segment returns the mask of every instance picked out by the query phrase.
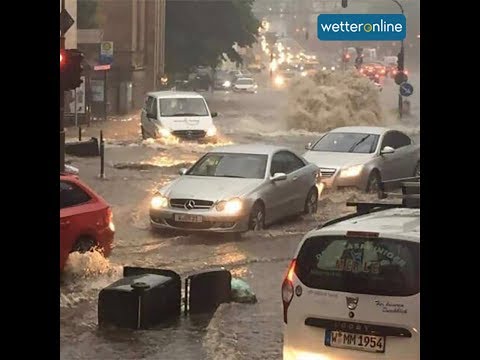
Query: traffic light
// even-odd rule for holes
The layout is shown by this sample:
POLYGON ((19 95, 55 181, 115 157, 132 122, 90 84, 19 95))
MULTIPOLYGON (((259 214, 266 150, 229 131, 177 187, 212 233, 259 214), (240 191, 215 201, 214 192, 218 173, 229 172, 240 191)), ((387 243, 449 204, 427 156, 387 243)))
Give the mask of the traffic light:
POLYGON ((81 76, 82 76, 83 68, 82 64, 84 56, 83 53, 76 49, 68 49, 64 50, 60 50, 60 84, 63 91, 73 90, 79 87, 82 83, 81 76))

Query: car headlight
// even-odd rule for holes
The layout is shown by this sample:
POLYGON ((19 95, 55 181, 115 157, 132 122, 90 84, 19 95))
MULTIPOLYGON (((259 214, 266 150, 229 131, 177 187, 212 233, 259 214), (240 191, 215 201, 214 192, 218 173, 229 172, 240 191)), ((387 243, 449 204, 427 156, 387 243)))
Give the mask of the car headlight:
POLYGON ((308 76, 307 75, 307 73, 308 72, 305 71, 301 72, 301 76, 304 77, 308 76))
POLYGON ((233 215, 237 214, 242 210, 243 206, 242 200, 238 198, 234 198, 227 201, 222 201, 218 202, 215 208, 218 211, 233 215))
POLYGON ((343 177, 353 177, 358 176, 361 172, 363 168, 363 165, 355 165, 341 170, 340 176, 343 177))
POLYGON ((283 85, 285 80, 284 79, 283 77, 279 75, 280 76, 276 76, 274 80, 275 85, 279 86, 283 85))
POLYGON ((160 135, 165 138, 170 136, 171 134, 170 130, 166 128, 160 128, 159 131, 160 135))
POLYGON ((208 137, 215 136, 217 132, 217 131, 216 127, 212 126, 214 127, 211 127, 207 130, 206 135, 208 137))
POLYGON ((335 69, 335 66, 332 66, 331 69, 331 71, 335 71, 336 67, 335 69))
POLYGON ((151 200, 151 208, 154 209, 159 209, 168 207, 168 198, 164 196, 161 194, 156 194, 151 200))
POLYGON ((231 86, 231 82, 227 80, 223 83, 223 87, 228 88, 231 86))

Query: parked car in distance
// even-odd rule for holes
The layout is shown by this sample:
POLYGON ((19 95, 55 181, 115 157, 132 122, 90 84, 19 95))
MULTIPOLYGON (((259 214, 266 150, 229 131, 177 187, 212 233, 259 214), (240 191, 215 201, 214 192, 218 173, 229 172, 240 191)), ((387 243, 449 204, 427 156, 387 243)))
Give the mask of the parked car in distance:
POLYGON ((325 134, 317 141, 306 146, 307 152, 302 156, 307 160, 319 166, 322 174, 322 181, 327 188, 355 187, 368 192, 377 192, 379 181, 420 176, 420 145, 415 143, 410 137, 400 131, 383 127, 353 126, 335 129, 325 134))
POLYGON ((142 138, 167 138, 171 136, 188 139, 208 139, 215 140, 217 131, 212 119, 217 113, 211 112, 204 97, 196 92, 168 91, 148 92, 144 106, 141 112, 141 128, 142 138))
POLYGON ((306 234, 295 252, 282 284, 282 294, 284 329, 283 360, 310 359, 406 360, 420 360, 420 207, 402 205, 382 204, 369 204, 361 203, 361 211, 357 206, 357 212, 332 221, 306 234))
POLYGON ((61 173, 60 176, 60 270, 63 269, 70 253, 77 251, 83 253, 92 249, 96 249, 102 253, 107 257, 111 253, 114 237, 115 229, 111 207, 104 199, 84 183, 76 175, 61 173))
POLYGON ((265 226, 289 215, 304 213, 313 213, 317 211, 319 172, 317 166, 309 163, 286 148, 261 144, 230 145, 215 149, 202 156, 190 169, 181 171, 182 176, 160 189, 151 201, 150 220, 153 228, 224 233, 241 233, 250 230, 262 230, 265 226))

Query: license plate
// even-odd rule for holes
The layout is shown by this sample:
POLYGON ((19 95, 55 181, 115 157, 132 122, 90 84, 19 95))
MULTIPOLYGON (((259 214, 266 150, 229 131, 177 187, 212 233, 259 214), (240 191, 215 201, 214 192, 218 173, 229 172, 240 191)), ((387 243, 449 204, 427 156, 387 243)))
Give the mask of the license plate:
POLYGON ((350 349, 370 352, 381 353, 385 353, 385 337, 379 336, 360 334, 351 333, 339 331, 333 331, 327 330, 325 334, 325 345, 333 347, 350 349))
POLYGON ((178 214, 174 214, 176 215, 174 217, 175 221, 184 222, 197 223, 201 223, 203 219, 202 220, 202 216, 192 215, 178 214))

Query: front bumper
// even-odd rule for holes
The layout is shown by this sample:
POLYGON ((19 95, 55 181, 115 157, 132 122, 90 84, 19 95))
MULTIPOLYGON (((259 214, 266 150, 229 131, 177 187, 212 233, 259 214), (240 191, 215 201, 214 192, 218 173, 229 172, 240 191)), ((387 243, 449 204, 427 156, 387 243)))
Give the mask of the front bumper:
POLYGON ((257 89, 252 88, 247 89, 243 89, 233 88, 233 91, 239 93, 256 93, 257 91, 257 89))
POLYGON ((212 208, 207 210, 201 209, 185 210, 178 208, 166 208, 164 209, 150 209, 150 223, 153 228, 162 229, 182 230, 192 232, 204 232, 233 233, 244 232, 248 231, 248 214, 230 215, 223 214, 212 208), (202 222, 187 222, 175 220, 175 215, 193 215, 201 218, 202 222))
POLYGON ((363 172, 356 176, 352 177, 340 177, 340 171, 338 168, 332 176, 327 177, 323 176, 321 181, 324 185, 326 189, 349 188, 356 188, 360 190, 364 190, 367 185, 368 177, 363 174, 363 172))

